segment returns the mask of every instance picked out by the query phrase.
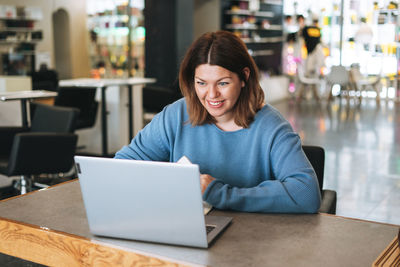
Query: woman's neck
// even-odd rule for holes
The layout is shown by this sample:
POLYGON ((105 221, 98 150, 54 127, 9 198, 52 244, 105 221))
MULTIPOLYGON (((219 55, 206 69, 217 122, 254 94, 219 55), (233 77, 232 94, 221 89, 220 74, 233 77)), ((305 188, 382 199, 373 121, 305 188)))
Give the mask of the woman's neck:
POLYGON ((230 121, 220 122, 216 122, 216 124, 215 125, 220 129, 227 132, 241 130, 239 129, 243 129, 243 127, 238 125, 233 121, 235 120, 228 120, 230 121))

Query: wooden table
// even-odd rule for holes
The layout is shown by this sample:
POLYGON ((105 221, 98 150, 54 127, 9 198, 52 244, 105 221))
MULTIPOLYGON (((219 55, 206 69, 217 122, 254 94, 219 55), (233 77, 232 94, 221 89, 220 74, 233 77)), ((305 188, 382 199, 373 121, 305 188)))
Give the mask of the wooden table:
MULTIPOLYGON (((139 123, 137 129, 134 129, 133 124, 134 113, 133 112, 133 91, 132 93, 133 86, 140 85, 155 83, 157 79, 153 78, 144 78, 134 77, 132 78, 106 79, 83 78, 77 79, 62 80, 58 83, 60 87, 74 87, 79 88, 96 87, 101 90, 101 107, 102 147, 102 151, 101 156, 109 156, 108 149, 107 115, 106 98, 106 89, 111 86, 116 86, 120 88, 124 86, 128 87, 128 125, 129 133, 128 138, 129 138, 128 142, 129 144, 134 135, 134 133, 141 129, 143 124, 139 123)), ((135 106, 141 111, 136 113, 140 113, 135 116, 138 121, 142 120, 142 96, 138 97, 135 97, 135 106)))
POLYGON ((364 221, 323 214, 303 215, 242 213, 236 212, 212 211, 212 215, 225 215, 233 217, 233 222, 209 249, 203 249, 147 243, 92 236, 89 231, 80 191, 79 182, 75 180, 45 190, 33 192, 22 196, 0 202, 0 252, 43 264, 61 266, 125 265, 168 266, 187 265, 230 266, 370 266, 397 234, 399 226, 364 221))
POLYGON ((48 91, 44 90, 35 90, 33 91, 20 91, 14 92, 0 93, 0 100, 3 101, 14 101, 16 100, 21 101, 21 108, 22 124, 24 127, 28 127, 27 102, 28 100, 39 99, 53 98, 57 96, 57 92, 48 91))

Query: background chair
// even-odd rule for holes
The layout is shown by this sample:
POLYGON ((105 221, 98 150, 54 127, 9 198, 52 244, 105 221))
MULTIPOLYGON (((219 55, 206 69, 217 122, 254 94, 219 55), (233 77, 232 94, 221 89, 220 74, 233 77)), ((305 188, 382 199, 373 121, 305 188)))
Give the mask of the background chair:
POLYGON ((333 86, 337 84, 338 85, 340 86, 340 94, 342 94, 347 91, 347 99, 350 96, 348 91, 349 89, 349 73, 347 69, 343 66, 332 66, 330 73, 326 76, 327 88, 329 88, 329 93, 328 100, 332 100, 333 98, 332 90, 333 86))
POLYGON ((89 128, 93 127, 96 121, 98 109, 98 103, 95 97, 97 88, 95 87, 84 88, 68 87, 59 87, 57 96, 54 103, 55 106, 70 107, 75 108, 79 110, 79 115, 77 119, 76 129, 80 129, 89 128))
POLYGON ((318 180, 322 199, 321 206, 319 212, 332 214, 336 214, 336 209, 337 195, 336 191, 324 189, 323 188, 324 170, 325 156, 325 152, 323 148, 318 146, 302 146, 304 152, 314 169, 316 173, 318 180))
POLYGON ((146 124, 151 121, 155 114, 160 112, 166 105, 170 104, 179 99, 182 98, 182 95, 179 88, 179 84, 177 80, 170 86, 164 86, 156 85, 150 84, 152 85, 147 85, 143 89, 143 97, 144 123, 146 124))
POLYGON ((41 64, 40 67, 39 71, 34 71, 31 73, 32 85, 32 89, 35 90, 40 90, 57 91, 58 85, 58 73, 54 70, 52 70, 48 69, 46 64, 41 64))
POLYGON ((0 127, 0 173, 7 176, 22 176, 16 185, 21 194, 31 190, 33 175, 61 173, 71 170, 77 142, 77 135, 73 134, 75 127, 79 110, 72 108, 65 108, 39 104, 31 104, 36 106, 35 111, 30 128, 16 127, 0 127))
POLYGON ((376 101, 379 102, 380 100, 380 93, 382 88, 381 79, 381 74, 371 77, 364 77, 361 73, 359 64, 353 64, 350 66, 349 75, 349 80, 351 88, 355 91, 359 91, 359 98, 361 101, 362 95, 362 91, 374 90, 376 93, 376 101))
POLYGON ((306 88, 311 89, 313 92, 315 99, 319 99, 318 89, 320 88, 323 81, 318 77, 306 77, 305 73, 304 68, 301 64, 297 64, 296 81, 297 86, 299 91, 299 93, 298 97, 300 98, 304 97, 304 95, 306 88))

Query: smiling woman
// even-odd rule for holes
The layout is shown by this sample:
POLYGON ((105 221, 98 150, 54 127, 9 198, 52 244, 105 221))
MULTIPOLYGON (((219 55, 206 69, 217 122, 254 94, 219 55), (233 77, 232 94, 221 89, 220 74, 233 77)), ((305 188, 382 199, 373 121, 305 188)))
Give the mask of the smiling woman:
POLYGON ((116 154, 115 158, 176 162, 183 156, 188 157, 191 162, 200 166, 200 181, 204 200, 216 208, 252 212, 301 213, 316 213, 320 205, 320 193, 315 173, 301 148, 301 142, 298 134, 294 132, 289 123, 272 107, 264 103, 264 94, 259 84, 257 67, 240 38, 229 32, 220 31, 212 33, 206 33, 196 40, 188 50, 182 62, 179 75, 180 85, 184 98, 166 107, 134 138, 129 146, 125 146, 116 154))
POLYGON ((199 85, 196 80, 199 71, 205 78, 214 73, 216 76, 208 78, 221 79, 227 77, 236 82, 234 86, 231 83, 229 87, 234 89, 238 96, 229 108, 230 114, 236 125, 242 127, 247 128, 253 119, 257 111, 261 109, 264 104, 264 94, 262 89, 259 84, 258 70, 254 61, 248 53, 245 45, 240 38, 229 32, 221 31, 214 33, 206 33, 192 44, 181 64, 179 79, 182 93, 190 103, 188 112, 192 125, 200 125, 211 122, 216 123, 216 119, 207 108, 206 103, 199 94, 198 86, 194 86, 194 82, 199 85))

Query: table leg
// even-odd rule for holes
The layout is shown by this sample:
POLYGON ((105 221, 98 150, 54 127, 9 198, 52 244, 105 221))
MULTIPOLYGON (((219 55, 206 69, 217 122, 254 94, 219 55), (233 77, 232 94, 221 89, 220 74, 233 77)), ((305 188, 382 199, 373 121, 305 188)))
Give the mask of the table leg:
POLYGON ((20 100, 21 102, 21 110, 22 122, 22 126, 24 127, 28 127, 27 110, 27 104, 26 99, 22 99, 20 100))
POLYGON ((107 119, 106 100, 106 86, 102 86, 104 87, 101 87, 101 110, 102 130, 102 156, 108 157, 108 147, 107 124, 107 119))
POLYGON ((129 144, 133 138, 134 134, 133 133, 133 113, 132 92, 133 87, 132 85, 128 85, 128 122, 129 134, 128 139, 129 137, 128 144, 129 144))
POLYGON ((143 99, 142 93, 143 87, 141 84, 137 84, 133 91, 133 114, 134 120, 133 131, 133 135, 136 135, 143 127, 143 104, 142 97, 143 99))

